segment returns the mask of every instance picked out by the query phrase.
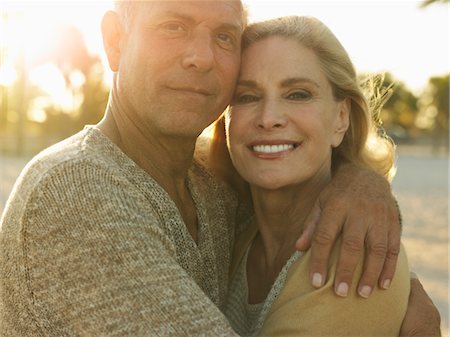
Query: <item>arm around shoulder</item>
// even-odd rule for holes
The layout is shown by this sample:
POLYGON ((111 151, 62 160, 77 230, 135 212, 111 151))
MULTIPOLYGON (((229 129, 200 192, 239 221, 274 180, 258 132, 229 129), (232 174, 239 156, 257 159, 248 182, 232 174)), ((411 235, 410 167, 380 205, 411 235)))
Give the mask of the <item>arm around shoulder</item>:
MULTIPOLYGON (((369 300, 358 296, 356 289, 350 289, 348 297, 342 298, 334 295, 334 274, 336 270, 338 246, 332 253, 332 264, 329 270, 329 277, 324 287, 317 289, 310 286, 308 267, 310 256, 309 252, 305 253, 290 269, 284 286, 272 307, 260 332, 261 336, 348 336, 398 336, 401 324, 406 311, 410 287, 408 264, 404 250, 402 248, 400 255, 396 273, 389 290, 375 289, 369 300)), ((360 262, 355 273, 353 287, 357 284, 356 280, 362 271, 362 262, 360 262)))

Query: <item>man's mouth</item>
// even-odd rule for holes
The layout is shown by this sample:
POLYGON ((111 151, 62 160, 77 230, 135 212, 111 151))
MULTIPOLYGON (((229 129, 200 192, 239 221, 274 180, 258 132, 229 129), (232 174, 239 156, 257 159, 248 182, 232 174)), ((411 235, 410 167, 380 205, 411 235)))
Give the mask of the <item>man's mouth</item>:
POLYGON ((200 95, 206 96, 210 96, 213 94, 210 91, 202 88, 190 87, 169 87, 169 89, 176 91, 183 92, 200 95))

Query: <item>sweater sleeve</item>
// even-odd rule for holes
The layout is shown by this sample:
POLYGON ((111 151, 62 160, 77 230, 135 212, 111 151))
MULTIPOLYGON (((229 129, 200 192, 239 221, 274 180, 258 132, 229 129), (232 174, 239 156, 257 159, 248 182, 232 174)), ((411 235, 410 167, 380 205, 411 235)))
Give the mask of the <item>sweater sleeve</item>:
POLYGON ((157 213, 153 211, 148 200, 131 184, 121 177, 101 172, 96 166, 61 172, 56 169, 41 180, 29 196, 20 234, 21 267, 26 290, 21 297, 27 304, 29 313, 41 334, 45 336, 233 336, 234 332, 222 314, 176 261, 175 248, 160 225, 157 213))
POLYGON ((359 276, 362 270, 362 261, 356 271, 348 297, 344 298, 337 297, 334 293, 334 280, 338 251, 338 247, 334 247, 333 258, 326 284, 321 289, 316 289, 311 286, 308 275, 308 268, 310 261, 310 253, 308 252, 290 268, 284 287, 273 304, 258 335, 263 336, 299 336, 343 336, 372 336, 394 337, 398 336, 403 318, 406 312, 410 288, 408 264, 403 247, 399 258, 396 273, 389 290, 374 289, 369 299, 364 299, 358 296, 356 290, 359 276))

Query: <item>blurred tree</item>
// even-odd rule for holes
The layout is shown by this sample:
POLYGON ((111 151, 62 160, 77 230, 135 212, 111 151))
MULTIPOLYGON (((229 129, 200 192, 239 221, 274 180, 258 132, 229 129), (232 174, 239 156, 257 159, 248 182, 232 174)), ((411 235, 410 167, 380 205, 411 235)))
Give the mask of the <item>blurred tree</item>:
POLYGON ((91 65, 89 70, 85 75, 85 81, 82 88, 83 101, 79 110, 78 116, 75 126, 78 130, 88 124, 96 124, 103 117, 106 106, 108 100, 109 88, 106 87, 103 80, 104 76, 104 72, 103 65, 98 57, 95 62, 91 65))
MULTIPOLYGON (((46 36, 42 39, 42 43, 50 41, 38 56, 33 54, 30 60, 25 60, 25 51, 20 49, 14 65, 17 76, 14 82, 1 87, 0 98, 0 105, 1 139, 7 139, 8 144, 1 144, 0 150, 11 151, 21 154, 25 151, 35 152, 80 130, 84 125, 97 123, 103 115, 107 101, 109 89, 104 83, 104 71, 100 58, 96 55, 90 55, 80 31, 73 26, 65 25, 53 29, 54 36, 46 36), (33 85, 29 79, 33 71, 51 64, 56 66, 56 72, 63 77, 61 90, 64 94, 63 103, 57 102, 58 98, 33 85), (35 118, 37 112, 39 118, 35 118)), ((49 76, 46 81, 55 81, 54 76, 49 76)), ((0 67, 4 59, 0 56, 0 67)), ((52 82, 54 88, 57 82, 52 82)))
POLYGON ((430 78, 426 87, 419 101, 420 111, 415 122, 418 127, 428 131, 431 133, 435 150, 437 150, 442 144, 448 153, 449 146, 449 106, 450 94, 449 92, 450 74, 447 75, 439 77, 434 77, 430 78))
POLYGON ((415 129, 414 121, 418 113, 417 103, 418 99, 406 86, 403 82, 396 80, 390 73, 386 73, 381 77, 382 81, 381 85, 382 90, 386 90, 390 87, 389 97, 386 97, 386 99, 380 113, 380 117, 387 134, 397 143, 408 140, 411 136, 411 132, 415 129))
MULTIPOLYGON (((52 49, 47 54, 43 56, 43 61, 54 63, 59 68, 65 79, 66 86, 72 93, 74 97, 79 96, 82 103, 75 107, 71 113, 71 119, 65 121, 70 123, 61 124, 61 126, 66 125, 68 134, 71 134, 81 129, 84 125, 89 124, 97 123, 103 115, 108 96, 108 90, 105 86, 103 80, 104 71, 99 56, 91 56, 86 47, 82 34, 76 27, 70 26, 63 26, 60 30, 52 49)), ((57 114, 53 108, 52 115, 57 114)), ((54 115, 52 120, 55 121, 54 115)))

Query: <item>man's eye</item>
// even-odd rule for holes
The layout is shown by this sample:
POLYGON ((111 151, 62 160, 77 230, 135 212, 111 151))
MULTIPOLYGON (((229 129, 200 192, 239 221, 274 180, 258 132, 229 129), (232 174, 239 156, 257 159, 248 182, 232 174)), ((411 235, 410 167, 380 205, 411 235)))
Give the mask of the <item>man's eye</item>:
POLYGON ((309 92, 302 90, 298 91, 296 91, 289 93, 286 97, 287 99, 292 100, 307 100, 311 98, 312 96, 309 92))
POLYGON ((187 30, 185 28, 182 24, 175 22, 169 22, 161 25, 160 27, 167 32, 174 33, 181 33, 187 30))
POLYGON ((246 104, 258 101, 259 98, 257 96, 248 94, 245 94, 241 95, 236 95, 233 99, 232 104, 235 105, 246 104))
POLYGON ((233 35, 226 33, 219 33, 217 36, 217 40, 218 40, 220 44, 226 48, 231 49, 229 48, 234 48, 236 44, 236 41, 233 35))

